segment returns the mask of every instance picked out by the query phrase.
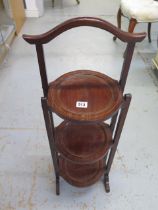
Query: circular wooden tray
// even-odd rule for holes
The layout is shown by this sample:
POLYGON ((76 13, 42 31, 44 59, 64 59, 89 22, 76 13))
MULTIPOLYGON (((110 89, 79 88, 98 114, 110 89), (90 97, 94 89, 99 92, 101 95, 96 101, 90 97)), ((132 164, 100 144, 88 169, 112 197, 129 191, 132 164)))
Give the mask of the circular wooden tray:
POLYGON ((104 123, 94 123, 96 124, 88 123, 76 123, 68 121, 63 121, 55 130, 55 140, 58 152, 66 159, 70 161, 80 163, 80 164, 91 163, 95 162, 103 158, 109 149, 112 145, 112 133, 108 125, 104 123))
POLYGON ((70 162, 61 158, 59 162, 60 168, 60 174, 66 181, 72 185, 79 187, 84 187, 89 186, 93 184, 100 179, 104 172, 104 160, 101 160, 95 163, 87 165, 81 165, 70 162))
POLYGON ((79 70, 77 71, 73 71, 63 75, 51 83, 49 84, 48 97, 48 104, 51 109, 61 117, 65 119, 80 121, 95 121, 104 120, 108 118, 118 110, 121 104, 123 96, 119 86, 118 82, 107 76, 98 72, 87 70, 79 70), (83 108, 77 107, 81 101, 84 105, 88 106, 83 108))

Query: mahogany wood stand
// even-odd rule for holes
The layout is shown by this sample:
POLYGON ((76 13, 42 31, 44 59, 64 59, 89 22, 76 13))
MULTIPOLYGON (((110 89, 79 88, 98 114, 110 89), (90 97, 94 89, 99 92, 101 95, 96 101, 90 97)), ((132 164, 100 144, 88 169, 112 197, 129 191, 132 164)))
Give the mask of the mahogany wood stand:
POLYGON ((96 182, 104 174, 104 183, 106 192, 110 192, 109 179, 109 174, 120 137, 131 100, 131 94, 123 94, 134 49, 135 43, 142 41, 145 37, 146 33, 136 34, 131 34, 122 31, 116 27, 102 19, 86 17, 71 19, 59 25, 50 31, 43 34, 34 36, 28 35, 23 35, 23 37, 28 43, 36 45, 37 54, 41 78, 44 95, 41 99, 46 128, 56 177, 56 194, 59 195, 60 191, 59 180, 61 175, 68 183, 80 187, 88 186, 96 182), (99 72, 88 70, 80 70, 69 72, 61 76, 54 81, 48 84, 44 57, 43 44, 47 43, 65 31, 78 26, 90 26, 99 28, 108 31, 124 42, 127 42, 126 52, 119 81, 113 79, 99 72), (53 112, 55 113, 63 119, 62 123, 56 127, 54 126, 53 117, 53 112), (110 123, 107 123, 107 119, 111 119, 110 123))

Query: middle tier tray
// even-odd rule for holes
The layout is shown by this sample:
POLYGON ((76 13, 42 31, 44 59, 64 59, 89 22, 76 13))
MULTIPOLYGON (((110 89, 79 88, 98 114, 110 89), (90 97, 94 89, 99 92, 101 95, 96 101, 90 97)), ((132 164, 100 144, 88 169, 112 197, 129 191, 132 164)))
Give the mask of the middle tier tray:
POLYGON ((57 149, 61 156, 70 161, 82 164, 92 163, 97 161, 103 158, 106 154, 109 149, 113 144, 112 137, 112 133, 110 128, 108 124, 102 123, 94 123, 96 124, 88 123, 76 123, 69 121, 63 121, 55 130, 55 141, 57 149))

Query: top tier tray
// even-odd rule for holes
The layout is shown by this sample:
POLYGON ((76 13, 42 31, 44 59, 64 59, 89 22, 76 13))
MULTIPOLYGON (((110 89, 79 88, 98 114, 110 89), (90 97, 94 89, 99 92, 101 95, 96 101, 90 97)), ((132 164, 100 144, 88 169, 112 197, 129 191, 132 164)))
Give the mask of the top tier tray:
POLYGON ((85 70, 76 70, 78 71, 73 71, 63 75, 51 83, 49 84, 48 97, 48 104, 51 109, 57 114, 64 119, 79 121, 99 121, 107 119, 118 110, 122 102, 123 95, 121 90, 117 81, 105 75, 95 71, 85 70))

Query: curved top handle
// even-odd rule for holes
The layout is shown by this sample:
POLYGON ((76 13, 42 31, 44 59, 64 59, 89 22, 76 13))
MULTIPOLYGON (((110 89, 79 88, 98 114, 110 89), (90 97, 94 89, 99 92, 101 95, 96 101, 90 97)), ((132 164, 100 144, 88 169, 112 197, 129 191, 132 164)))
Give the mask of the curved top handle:
POLYGON ((52 40, 62 33, 68 30, 76 27, 85 26, 89 26, 99 28, 108 31, 121 40, 121 41, 129 43, 130 42, 140 42, 145 38, 146 34, 147 33, 138 33, 132 34, 121 30, 112 24, 104 20, 99 18, 89 17, 80 17, 76 18, 70 19, 57 26, 51 30, 45 33, 38 35, 23 35, 24 40, 31 44, 45 44, 52 40))

